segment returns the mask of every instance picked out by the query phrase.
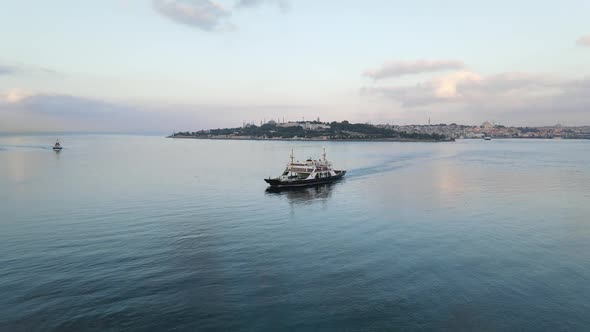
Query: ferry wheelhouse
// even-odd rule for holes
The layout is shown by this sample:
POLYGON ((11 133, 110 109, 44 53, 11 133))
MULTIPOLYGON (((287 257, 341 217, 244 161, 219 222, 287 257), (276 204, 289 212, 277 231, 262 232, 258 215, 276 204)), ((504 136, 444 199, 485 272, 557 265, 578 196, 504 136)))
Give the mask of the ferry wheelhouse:
POLYGON ((288 187, 298 187, 322 184, 333 182, 345 176, 346 170, 337 170, 333 169, 332 164, 326 158, 325 148, 321 159, 319 160, 307 159, 304 163, 294 162, 293 150, 290 155, 291 161, 287 165, 284 171, 279 177, 264 179, 271 187, 281 188, 288 187))

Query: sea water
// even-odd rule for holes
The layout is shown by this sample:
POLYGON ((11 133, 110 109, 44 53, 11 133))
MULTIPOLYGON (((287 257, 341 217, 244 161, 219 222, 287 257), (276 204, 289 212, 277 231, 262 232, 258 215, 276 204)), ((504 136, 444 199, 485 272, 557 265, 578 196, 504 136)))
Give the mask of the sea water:
POLYGON ((51 150, 55 136, 0 136, 0 331, 65 331, 324 330, 530 330, 587 330, 590 326, 590 140, 465 140, 443 143, 255 141, 171 139, 153 136, 75 135, 60 137, 64 150, 58 153, 51 150), (324 146, 335 167, 349 170, 344 179, 332 185, 288 191, 267 191, 263 178, 281 174, 293 148, 296 159, 319 158, 324 146))

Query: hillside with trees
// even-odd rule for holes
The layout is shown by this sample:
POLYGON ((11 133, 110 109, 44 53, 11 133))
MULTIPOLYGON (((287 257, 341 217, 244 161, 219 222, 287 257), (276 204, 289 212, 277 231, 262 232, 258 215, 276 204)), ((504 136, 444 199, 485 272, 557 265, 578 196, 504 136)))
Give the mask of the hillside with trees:
POLYGON ((258 126, 251 124, 236 128, 230 128, 203 130, 194 132, 178 132, 170 136, 176 138, 186 138, 251 139, 298 139, 321 140, 379 140, 422 141, 446 141, 451 140, 447 137, 439 134, 411 133, 379 127, 369 124, 355 123, 351 123, 347 121, 324 123, 313 121, 315 122, 301 122, 284 124, 268 123, 258 126))

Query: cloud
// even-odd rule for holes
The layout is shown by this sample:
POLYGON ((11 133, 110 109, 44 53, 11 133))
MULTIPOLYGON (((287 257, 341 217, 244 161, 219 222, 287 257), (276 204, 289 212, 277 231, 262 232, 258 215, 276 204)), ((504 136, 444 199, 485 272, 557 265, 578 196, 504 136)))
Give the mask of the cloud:
POLYGON ((164 104, 114 101, 66 94, 24 93, 9 101, 4 97, 15 94, 0 91, 0 132, 77 132, 156 133, 165 134, 177 130, 198 130, 203 129, 240 126, 243 120, 259 120, 262 114, 266 114, 267 119, 288 111, 289 114, 317 114, 317 108, 313 106, 284 104, 280 105, 237 105, 227 104, 217 105, 195 104, 164 104))
POLYGON ((153 5, 157 12, 175 22, 203 30, 208 31, 214 31, 220 29, 222 22, 230 16, 231 12, 216 2, 209 0, 153 0, 153 5))
POLYGON ((372 78, 376 80, 413 74, 417 74, 429 72, 434 72, 446 70, 455 70, 464 68, 465 66, 463 62, 458 60, 419 60, 415 61, 392 61, 385 63, 379 68, 366 70, 362 75, 372 78))
POLYGON ((288 2, 283 0, 239 0, 236 5, 236 8, 250 8, 259 6, 265 4, 269 3, 270 4, 275 4, 284 12, 289 10, 290 6, 288 2))
POLYGON ((389 98, 398 101, 404 106, 408 107, 419 106, 437 103, 458 101, 465 98, 464 94, 460 91, 459 86, 467 82, 476 82, 480 84, 483 80, 481 76, 475 73, 464 71, 460 71, 449 75, 408 86, 379 87, 363 88, 362 93, 366 95, 377 95, 389 98))
POLYGON ((456 98, 461 96, 457 90, 457 86, 462 83, 468 82, 473 83, 478 83, 482 81, 482 77, 475 73, 467 71, 460 71, 435 80, 432 83, 434 95, 439 98, 456 98))
POLYGON ((579 82, 571 80, 558 79, 552 76, 518 72, 510 72, 487 76, 483 76, 469 71, 460 71, 441 77, 410 86, 362 88, 361 92, 366 95, 376 95, 386 97, 399 102, 405 107, 426 106, 447 103, 452 103, 476 106, 484 104, 499 104, 506 103, 521 104, 536 100, 558 96, 572 95, 575 90, 574 95, 582 95, 580 86, 585 87, 586 81, 579 82))
POLYGON ((2 65, 0 65, 0 76, 3 75, 11 75, 19 73, 20 69, 14 66, 2 65))
POLYGON ((566 78, 545 74, 517 72, 510 72, 491 75, 482 75, 470 72, 458 72, 412 85, 366 87, 361 89, 361 96, 372 103, 381 103, 388 100, 394 103, 386 103, 388 111, 384 114, 384 118, 402 114, 411 121, 418 121, 427 114, 434 116, 441 121, 447 121, 461 123, 475 123, 490 119, 513 125, 547 125, 562 122, 571 125, 589 125, 588 121, 590 114, 590 76, 577 78, 566 78))
POLYGON ((0 102, 11 103, 9 104, 16 103, 17 103, 27 98, 31 95, 31 93, 20 89, 11 89, 1 94, 0 95, 0 102))
POLYGON ((577 45, 579 46, 586 47, 590 47, 590 34, 580 37, 577 41, 577 45))
POLYGON ((27 65, 6 65, 0 64, 0 76, 4 75, 8 76, 9 75, 15 76, 16 75, 55 75, 59 76, 59 74, 54 70, 42 67, 27 65))
POLYGON ((452 102, 457 103, 468 103, 495 102, 501 100, 511 100, 532 98, 562 93, 571 86, 575 86, 572 81, 562 80, 549 76, 517 72, 502 73, 485 77, 469 71, 461 71, 411 86, 365 88, 361 91, 365 94, 376 94, 396 100, 405 106, 429 105, 431 104, 452 102))
MULTIPOLYGON (((161 15, 177 23, 200 29, 206 31, 229 31, 237 29, 228 19, 232 14, 232 10, 224 7, 213 0, 152 0, 154 9, 161 15)), ((285 12, 290 9, 289 3, 285 0, 237 0, 234 9, 244 9, 257 7, 266 4, 274 4, 278 6, 281 11, 285 12)))
POLYGON ((177 128, 186 128, 191 123, 200 123, 188 112, 175 109, 170 111, 164 108, 158 109, 154 107, 131 103, 115 102, 93 98, 61 94, 33 94, 29 93, 20 95, 11 92, 0 94, 8 98, 0 99, 0 118, 7 120, 0 122, 0 131, 13 132, 29 131, 44 132, 56 131, 61 132, 155 132, 164 133, 177 128))

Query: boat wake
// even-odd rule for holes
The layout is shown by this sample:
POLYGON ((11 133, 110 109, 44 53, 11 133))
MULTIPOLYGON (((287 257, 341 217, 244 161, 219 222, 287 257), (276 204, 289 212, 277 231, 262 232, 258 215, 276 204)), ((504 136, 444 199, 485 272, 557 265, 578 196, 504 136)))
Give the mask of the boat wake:
POLYGON ((394 170, 399 169, 410 166, 418 161, 430 158, 432 154, 410 154, 406 155, 400 155, 382 160, 379 164, 374 165, 360 168, 352 169, 347 173, 347 178, 350 180, 360 179, 368 177, 375 175, 386 173, 394 170))
POLYGON ((48 150, 52 150, 52 147, 50 146, 34 145, 2 145, 4 146, 0 146, 0 150, 22 149, 33 149, 48 150))

